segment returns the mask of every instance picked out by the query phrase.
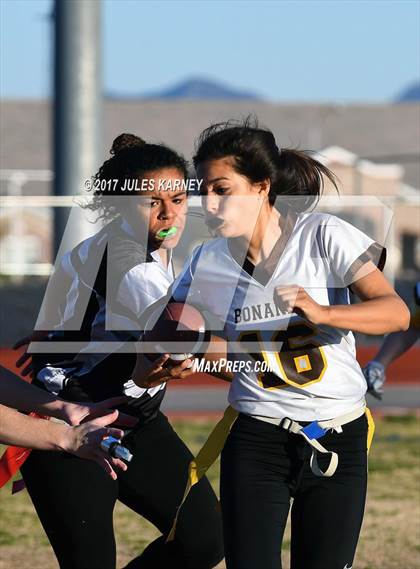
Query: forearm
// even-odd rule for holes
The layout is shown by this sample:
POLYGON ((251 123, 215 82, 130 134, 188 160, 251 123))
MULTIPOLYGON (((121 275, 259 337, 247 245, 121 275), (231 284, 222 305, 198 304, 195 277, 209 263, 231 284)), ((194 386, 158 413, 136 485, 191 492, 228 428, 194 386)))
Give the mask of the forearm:
POLYGON ((0 404, 0 443, 42 450, 64 450, 69 434, 70 427, 64 424, 53 422, 24 415, 15 410, 0 404))
POLYGON ((419 331, 413 328, 410 328, 406 331, 393 333, 388 335, 384 341, 378 353, 374 358, 374 360, 380 362, 386 367, 396 359, 412 347, 419 338, 419 331))
POLYGON ((57 418, 61 418, 64 402, 53 395, 28 383, 2 366, 0 366, 0 402, 9 407, 29 412, 33 411, 57 418))
POLYGON ((225 367, 228 360, 228 351, 227 347, 228 345, 225 339, 215 335, 211 335, 211 336, 207 350, 203 356, 206 361, 215 362, 219 362, 218 371, 210 374, 224 381, 232 382, 234 373, 226 371, 225 367))
POLYGON ((320 324, 326 324, 333 327, 352 330, 352 331, 375 335, 380 334, 385 334, 391 332, 407 330, 409 323, 409 312, 404 302, 396 295, 385 295, 387 296, 373 298, 354 305, 336 305, 325 307, 323 320, 320 324))

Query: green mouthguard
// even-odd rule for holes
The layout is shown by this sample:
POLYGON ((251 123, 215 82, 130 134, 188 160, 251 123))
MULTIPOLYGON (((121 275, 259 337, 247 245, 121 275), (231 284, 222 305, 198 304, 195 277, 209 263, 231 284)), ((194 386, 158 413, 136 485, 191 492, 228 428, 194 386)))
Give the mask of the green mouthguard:
POLYGON ((156 235, 160 238, 166 238, 175 235, 177 232, 177 228, 175 227, 171 227, 171 228, 164 230, 159 231, 156 235))

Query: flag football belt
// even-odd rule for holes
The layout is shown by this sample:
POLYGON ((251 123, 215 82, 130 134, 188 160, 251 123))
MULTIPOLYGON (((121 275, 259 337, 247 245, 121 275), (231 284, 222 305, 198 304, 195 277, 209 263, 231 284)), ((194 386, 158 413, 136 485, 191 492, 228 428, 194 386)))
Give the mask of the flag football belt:
MULTIPOLYGON (((355 410, 340 416, 331 420, 314 422, 304 426, 288 418, 279 419, 257 416, 251 416, 257 419, 281 426, 290 432, 303 436, 313 449, 310 464, 312 472, 317 476, 330 477, 334 474, 338 464, 338 455, 325 449, 317 440, 331 429, 342 432, 342 426, 360 417, 366 413, 369 428, 368 430, 367 449, 369 450, 372 441, 374 430, 374 423, 368 408, 364 404, 355 410), (330 464, 324 473, 318 466, 316 456, 318 452, 331 455, 330 464)), ((170 542, 174 539, 178 517, 181 509, 191 489, 204 475, 220 454, 231 429, 240 413, 230 406, 225 411, 223 417, 216 425, 196 457, 190 462, 187 482, 182 500, 176 511, 176 515, 166 541, 170 542)))
POLYGON ((359 418, 365 413, 366 409, 364 404, 353 411, 330 420, 320 421, 314 421, 304 427, 298 422, 286 417, 281 419, 252 415, 254 419, 273 424, 282 428, 291 433, 302 436, 308 444, 312 447, 312 451, 310 461, 310 467, 313 474, 319 477, 332 477, 336 470, 338 465, 338 454, 332 451, 329 451, 317 441, 322 437, 330 430, 334 430, 340 434, 342 431, 342 426, 359 418), (319 467, 317 457, 318 453, 330 456, 330 462, 325 472, 319 467))

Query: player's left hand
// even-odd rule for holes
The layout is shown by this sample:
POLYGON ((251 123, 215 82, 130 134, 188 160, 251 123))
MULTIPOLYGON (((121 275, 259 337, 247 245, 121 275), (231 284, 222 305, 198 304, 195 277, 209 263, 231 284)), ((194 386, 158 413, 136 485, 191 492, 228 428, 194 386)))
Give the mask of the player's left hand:
POLYGON ((118 411, 106 411, 102 410, 102 414, 94 419, 76 427, 68 427, 63 438, 60 445, 62 449, 75 455, 81 458, 93 460, 98 463, 113 480, 116 480, 117 475, 114 469, 116 468, 123 471, 127 470, 127 466, 122 460, 112 457, 101 448, 101 441, 106 437, 111 436, 120 439, 124 436, 124 432, 120 429, 112 428, 105 428, 110 424, 119 423, 118 416, 118 411))
POLYGON ((320 305, 311 298, 305 290, 297 285, 290 285, 286 286, 279 286, 275 288, 274 297, 274 302, 279 309, 284 312, 290 314, 294 312, 298 315, 303 317, 310 322, 314 324, 321 324, 326 323, 326 318, 328 310, 328 307, 320 305))
POLYGON ((383 364, 377 361, 371 360, 362 370, 366 380, 368 388, 368 393, 380 400, 382 399, 384 390, 384 385, 386 378, 385 368, 383 364))

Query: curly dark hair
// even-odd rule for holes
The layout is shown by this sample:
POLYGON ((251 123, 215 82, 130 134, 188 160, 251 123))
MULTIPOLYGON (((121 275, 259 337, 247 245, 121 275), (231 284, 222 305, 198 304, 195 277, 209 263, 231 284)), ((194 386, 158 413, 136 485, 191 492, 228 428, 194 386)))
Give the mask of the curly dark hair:
POLYGON ((110 220, 120 215, 115 199, 108 199, 112 197, 126 195, 121 189, 126 179, 142 179, 147 172, 165 168, 177 168, 186 179, 188 175, 188 168, 186 160, 179 154, 170 148, 162 144, 149 144, 139 137, 132 134, 124 133, 115 138, 110 151, 111 157, 105 161, 98 171, 92 178, 94 191, 92 202, 85 207, 93 211, 99 212, 99 218, 110 220), (99 184, 102 181, 113 181, 117 180, 116 185, 99 184))

